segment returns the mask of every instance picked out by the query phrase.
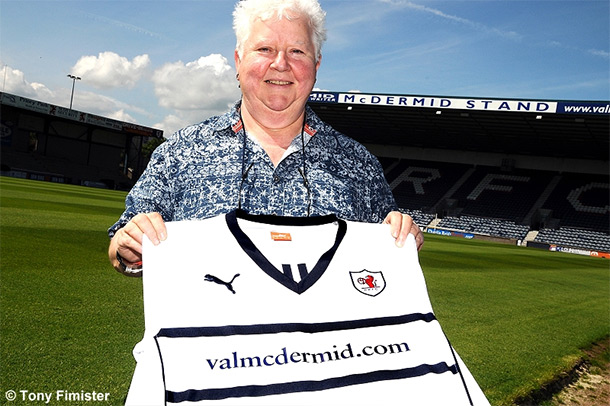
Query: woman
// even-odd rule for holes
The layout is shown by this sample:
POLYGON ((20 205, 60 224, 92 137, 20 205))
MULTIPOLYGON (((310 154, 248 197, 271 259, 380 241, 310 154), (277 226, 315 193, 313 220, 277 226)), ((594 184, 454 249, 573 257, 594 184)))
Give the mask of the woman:
POLYGON ((314 86, 321 59, 321 46, 325 38, 324 13, 316 0, 242 0, 236 6, 234 13, 234 27, 237 39, 235 62, 242 98, 228 113, 180 130, 156 150, 146 170, 127 197, 125 213, 109 230, 110 238, 109 257, 116 270, 131 275, 141 275, 142 241, 144 233, 156 245, 167 237, 164 221, 207 218, 241 208, 253 214, 272 214, 288 216, 322 215, 331 213, 348 220, 389 223, 397 245, 402 246, 409 232, 415 234, 418 247, 423 244, 423 235, 410 217, 399 212, 379 163, 364 147, 322 122, 305 104, 314 86))

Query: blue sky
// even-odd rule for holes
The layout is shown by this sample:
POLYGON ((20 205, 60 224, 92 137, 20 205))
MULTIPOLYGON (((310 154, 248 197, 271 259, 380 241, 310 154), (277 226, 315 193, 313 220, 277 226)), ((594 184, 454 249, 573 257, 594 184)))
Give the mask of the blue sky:
MULTIPOLYGON (((316 88, 321 90, 489 98, 596 100, 610 100, 610 2, 606 0, 464 0, 429 1, 375 0, 320 0, 327 14, 328 39, 322 48, 323 57, 316 88)), ((72 83, 66 74, 76 74, 83 78, 75 84, 74 109, 163 129, 167 133, 225 111, 228 105, 239 97, 233 61, 234 39, 231 13, 236 0, 165 0, 161 1, 123 0, 54 1, 0 0, 0 80, 4 91, 68 107, 72 83)))

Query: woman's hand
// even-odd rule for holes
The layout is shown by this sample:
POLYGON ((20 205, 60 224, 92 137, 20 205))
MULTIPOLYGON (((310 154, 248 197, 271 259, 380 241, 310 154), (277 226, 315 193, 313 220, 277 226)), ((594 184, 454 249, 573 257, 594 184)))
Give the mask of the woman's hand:
POLYGON ((414 234, 418 252, 424 244, 424 237, 422 231, 409 215, 401 213, 397 211, 391 211, 386 217, 383 223, 386 224, 390 224, 391 234, 395 238, 395 242, 398 247, 403 247, 409 233, 414 234))
POLYGON ((142 263, 142 248, 143 236, 146 235, 154 245, 158 245, 167 238, 167 232, 163 218, 159 213, 152 212, 150 213, 142 213, 135 216, 122 228, 118 230, 110 242, 108 254, 112 264, 118 271, 123 272, 122 267, 117 258, 117 252, 126 266, 131 267, 142 263))

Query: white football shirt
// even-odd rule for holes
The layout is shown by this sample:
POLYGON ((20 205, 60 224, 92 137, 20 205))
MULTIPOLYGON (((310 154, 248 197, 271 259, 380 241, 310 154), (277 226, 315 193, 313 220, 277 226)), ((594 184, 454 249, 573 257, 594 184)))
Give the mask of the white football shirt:
POLYGON ((434 315, 417 255, 414 238, 410 236, 405 247, 397 248, 387 225, 343 221, 333 216, 302 218, 248 215, 239 211, 205 220, 167 223, 168 239, 156 247, 144 240, 144 290, 145 336, 134 350, 137 364, 127 401, 131 405, 172 404, 247 404, 274 405, 331 404, 335 405, 406 404, 488 404, 481 390, 447 339, 434 315))

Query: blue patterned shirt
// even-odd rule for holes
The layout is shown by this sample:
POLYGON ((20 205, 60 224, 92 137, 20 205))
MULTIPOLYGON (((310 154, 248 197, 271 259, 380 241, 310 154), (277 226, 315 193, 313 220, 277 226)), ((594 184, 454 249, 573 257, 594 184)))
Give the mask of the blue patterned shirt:
POLYGON ((229 112, 178 131, 156 149, 146 169, 126 198, 126 209, 118 221, 108 230, 110 237, 138 213, 159 212, 166 221, 173 221, 208 218, 231 211, 239 206, 251 214, 271 214, 287 216, 300 216, 334 214, 343 219, 366 222, 382 222, 386 215, 397 207, 378 160, 360 144, 335 130, 323 121, 307 106, 303 136, 296 136, 283 158, 275 167, 263 148, 244 132, 239 113, 240 105, 238 101, 229 112))

